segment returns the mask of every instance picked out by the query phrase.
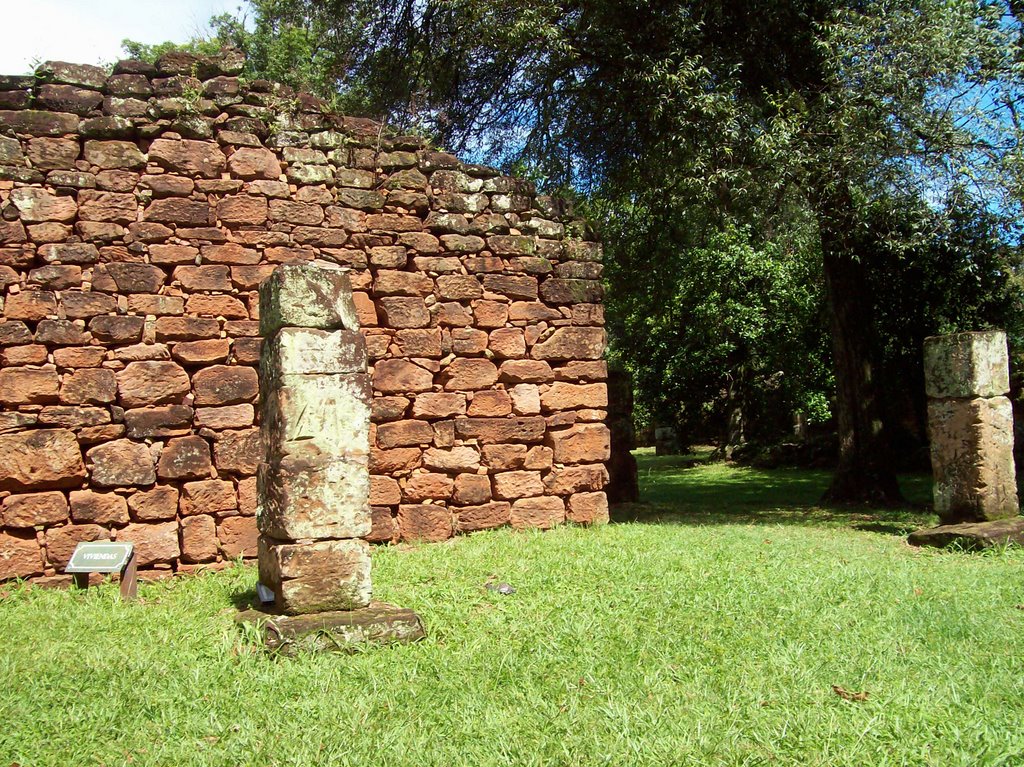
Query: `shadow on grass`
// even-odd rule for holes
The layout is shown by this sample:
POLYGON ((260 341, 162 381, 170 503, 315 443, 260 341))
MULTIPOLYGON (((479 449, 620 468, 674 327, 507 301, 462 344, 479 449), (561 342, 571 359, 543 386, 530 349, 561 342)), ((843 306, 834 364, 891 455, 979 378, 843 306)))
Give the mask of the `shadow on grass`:
POLYGON ((900 477, 900 485, 909 504, 901 509, 877 509, 866 507, 823 507, 818 504, 832 476, 829 471, 808 469, 756 469, 723 463, 710 463, 700 456, 655 456, 646 451, 637 451, 641 496, 641 503, 618 505, 612 509, 612 520, 618 522, 695 525, 751 524, 844 527, 902 537, 914 529, 936 522, 930 508, 931 485, 928 475, 908 475, 900 477))
POLYGON ((238 590, 231 594, 230 599, 232 604, 237 610, 242 611, 247 610, 255 606, 257 595, 255 588, 246 588, 238 590))

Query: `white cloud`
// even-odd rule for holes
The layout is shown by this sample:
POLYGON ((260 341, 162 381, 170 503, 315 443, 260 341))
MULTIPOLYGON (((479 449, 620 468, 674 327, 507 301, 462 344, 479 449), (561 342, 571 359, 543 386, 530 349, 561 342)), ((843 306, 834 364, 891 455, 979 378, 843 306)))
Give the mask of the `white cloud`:
POLYGON ((245 0, 31 0, 0 0, 3 22, 0 70, 1 74, 22 74, 31 71, 34 61, 59 60, 77 63, 111 63, 122 57, 121 40, 128 38, 147 43, 168 41, 183 42, 205 28, 210 17, 219 13, 236 11, 245 0))

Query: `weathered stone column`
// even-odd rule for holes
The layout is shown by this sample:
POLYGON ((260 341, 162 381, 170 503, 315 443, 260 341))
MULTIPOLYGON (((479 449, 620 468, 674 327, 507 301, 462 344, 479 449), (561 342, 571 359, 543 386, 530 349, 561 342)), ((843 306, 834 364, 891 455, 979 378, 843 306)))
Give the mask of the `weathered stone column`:
POLYGON ((924 362, 934 484, 934 507, 944 526, 911 535, 911 543, 946 545, 954 539, 972 546, 994 540, 1011 541, 1013 530, 1020 527, 1013 449, 1013 421, 1011 404, 1006 395, 1009 391, 1008 353, 1005 333, 998 331, 964 333, 927 338, 924 345, 924 362))
POLYGON ((348 275, 342 271, 302 265, 280 267, 260 287, 260 321, 264 344, 260 365, 261 432, 266 454, 258 473, 259 581, 274 592, 277 609, 289 614, 351 609, 368 606, 371 594, 369 545, 363 538, 370 532, 369 481, 369 435, 371 391, 368 375, 365 343, 359 331, 348 275))
POLYGON ((371 387, 367 370, 367 357, 347 274, 341 269, 306 264, 280 266, 260 287, 260 326, 264 341, 259 370, 261 429, 264 455, 258 473, 259 580, 274 596, 273 612, 282 616, 271 621, 255 610, 240 617, 263 626, 269 646, 332 650, 361 641, 409 641, 423 636, 422 624, 414 612, 371 601, 370 531, 369 475, 371 387))

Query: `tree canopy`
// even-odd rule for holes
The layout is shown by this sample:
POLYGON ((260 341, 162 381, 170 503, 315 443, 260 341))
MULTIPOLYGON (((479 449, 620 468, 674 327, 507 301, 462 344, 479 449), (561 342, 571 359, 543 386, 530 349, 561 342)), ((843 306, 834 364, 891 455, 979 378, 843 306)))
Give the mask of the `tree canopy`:
POLYGON ((997 324, 1019 332, 1021 300, 1016 273, 1022 194, 1021 122, 1024 8, 1003 0, 652 0, 521 0, 250 0, 247 20, 225 16, 214 20, 214 38, 246 50, 251 74, 272 77, 335 99, 341 107, 428 132, 445 147, 526 173, 548 189, 577 197, 604 232, 614 353, 635 374, 639 402, 650 412, 682 417, 746 407, 749 421, 766 407, 836 414, 840 456, 832 500, 896 501, 900 497, 892 470, 885 386, 916 359, 922 334, 997 324))

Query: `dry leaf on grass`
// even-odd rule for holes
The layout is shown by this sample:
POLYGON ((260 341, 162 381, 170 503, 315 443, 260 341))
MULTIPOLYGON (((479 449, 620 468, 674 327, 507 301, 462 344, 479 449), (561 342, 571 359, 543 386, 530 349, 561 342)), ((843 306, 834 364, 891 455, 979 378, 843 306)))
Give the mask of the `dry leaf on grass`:
POLYGON ((866 701, 868 698, 868 694, 866 691, 854 692, 849 691, 839 685, 833 685, 832 688, 836 694, 845 700, 852 701, 866 701))

